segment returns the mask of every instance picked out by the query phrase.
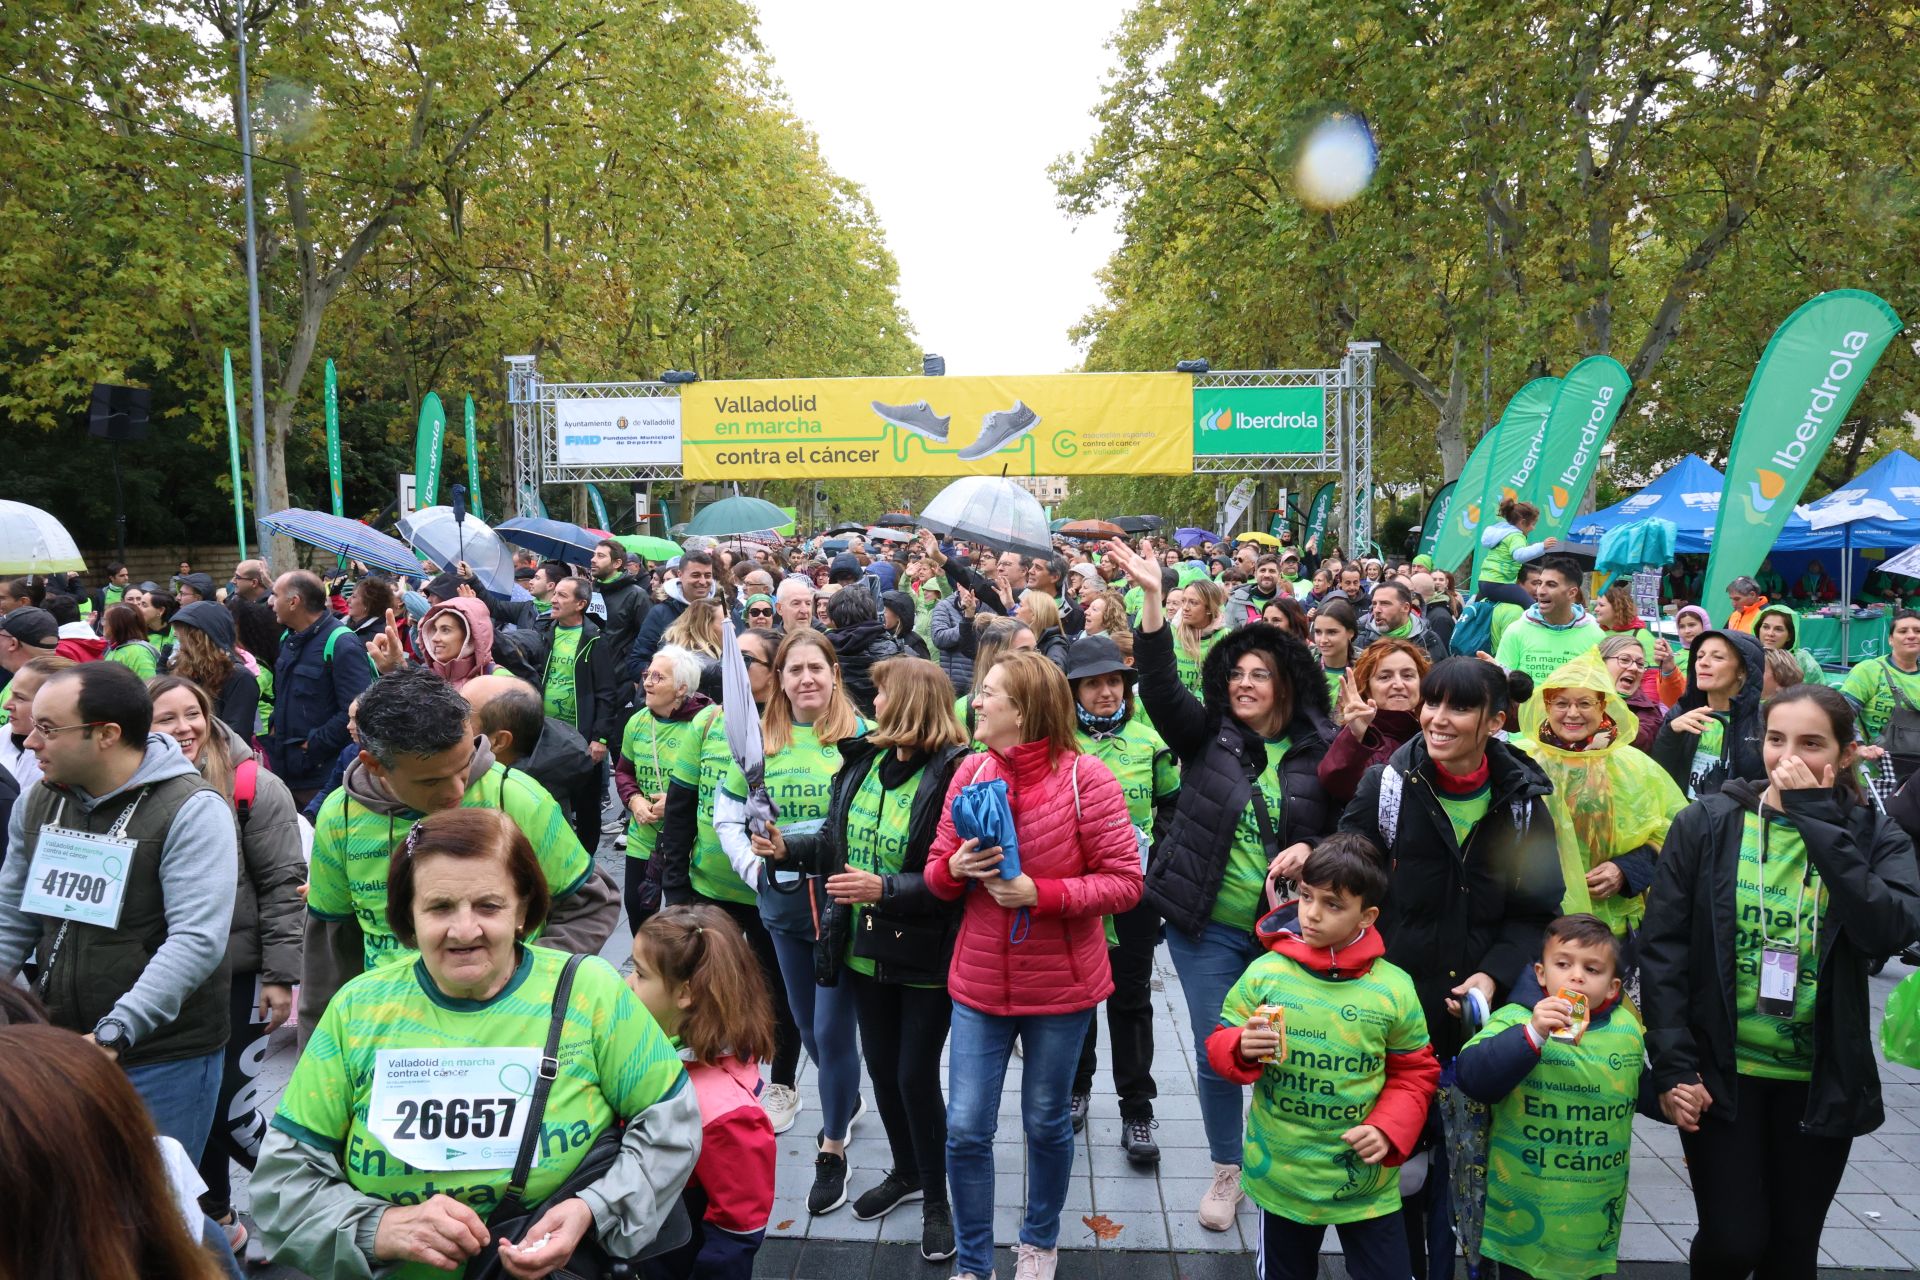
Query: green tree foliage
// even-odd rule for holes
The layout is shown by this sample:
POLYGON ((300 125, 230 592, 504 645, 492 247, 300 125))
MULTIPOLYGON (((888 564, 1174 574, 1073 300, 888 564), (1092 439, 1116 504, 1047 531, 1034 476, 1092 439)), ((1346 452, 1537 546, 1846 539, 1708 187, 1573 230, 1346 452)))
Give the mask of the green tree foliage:
MULTIPOLYGON (((811 135, 795 120, 758 46, 752 8, 735 0, 537 0, 509 7, 444 0, 245 0, 252 99, 272 505, 326 505, 319 362, 331 355, 340 369, 350 511, 370 515, 391 498, 393 472, 406 465, 420 396, 477 397, 489 513, 510 510, 502 355, 534 353, 549 380, 632 380, 687 366, 709 377, 911 372, 917 357, 895 294, 896 270, 864 194, 827 168, 811 135)), ((235 0, 192 0, 180 6, 105 0, 90 6, 31 5, 0 31, 0 159, 0 239, 10 246, 0 267, 0 416, 65 438, 95 379, 153 386, 158 440, 204 454, 170 498, 196 535, 227 530, 220 348, 235 349, 246 419, 243 225, 235 128, 235 0)), ((450 468, 465 469, 458 421, 449 433, 450 468)), ((52 504, 85 521, 98 511, 52 504)))
MULTIPOLYGON (((1429 485, 1457 476, 1470 445, 1524 380, 1608 352, 1628 366, 1637 390, 1614 437, 1624 470, 1645 472, 1691 449, 1723 458, 1749 375, 1771 330, 1806 297, 1837 286, 1875 289, 1906 316, 1920 307, 1920 212, 1910 148, 1920 104, 1909 85, 1920 42, 1914 7, 1817 0, 1761 5, 1707 3, 1313 0, 1261 5, 1228 0, 1141 0, 1114 40, 1115 65, 1090 146, 1056 166, 1065 208, 1120 207, 1124 242, 1105 272, 1106 301, 1084 320, 1091 369, 1166 368, 1179 357, 1207 355, 1216 368, 1329 366, 1351 338, 1382 342, 1376 475, 1429 485), (1311 122, 1340 109, 1364 112, 1380 141, 1381 166, 1367 194, 1334 212, 1305 208, 1292 189, 1293 152, 1311 122)), ((1897 343, 1861 399, 1826 477, 1837 481, 1865 448, 1887 449, 1907 437, 1899 417, 1920 391, 1920 361, 1897 343)))

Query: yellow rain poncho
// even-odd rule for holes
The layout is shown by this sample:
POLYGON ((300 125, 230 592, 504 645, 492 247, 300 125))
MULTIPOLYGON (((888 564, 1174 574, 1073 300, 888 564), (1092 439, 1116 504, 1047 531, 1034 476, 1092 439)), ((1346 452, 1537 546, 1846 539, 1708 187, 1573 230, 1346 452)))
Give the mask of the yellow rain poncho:
POLYGON ((1564 664, 1537 687, 1533 696, 1520 710, 1521 747, 1541 766, 1555 787, 1546 802, 1554 820, 1565 890, 1561 909, 1568 913, 1589 912, 1608 923, 1618 937, 1637 927, 1644 914, 1644 891, 1652 879, 1655 859, 1672 819, 1688 802, 1662 767, 1632 745, 1639 721, 1617 691, 1611 673, 1593 651, 1564 664), (1571 687, 1599 694, 1605 721, 1580 750, 1571 749, 1557 738, 1545 712, 1549 692, 1571 687), (1615 861, 1626 878, 1626 892, 1597 901, 1588 893, 1587 872, 1607 861, 1615 861))

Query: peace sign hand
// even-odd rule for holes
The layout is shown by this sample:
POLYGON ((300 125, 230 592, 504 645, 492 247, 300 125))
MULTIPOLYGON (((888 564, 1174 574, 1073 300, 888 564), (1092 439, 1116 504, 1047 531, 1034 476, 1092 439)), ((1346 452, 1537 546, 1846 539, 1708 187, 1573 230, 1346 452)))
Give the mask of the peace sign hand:
POLYGON ((1356 740, 1364 738, 1377 712, 1377 706, 1361 693, 1353 668, 1349 667, 1342 675, 1340 685, 1340 709, 1342 723, 1356 740))
POLYGON ((386 626, 383 631, 373 637, 368 647, 368 653, 379 673, 383 675, 389 674, 406 664, 406 655, 399 637, 394 611, 390 608, 385 613, 386 626))

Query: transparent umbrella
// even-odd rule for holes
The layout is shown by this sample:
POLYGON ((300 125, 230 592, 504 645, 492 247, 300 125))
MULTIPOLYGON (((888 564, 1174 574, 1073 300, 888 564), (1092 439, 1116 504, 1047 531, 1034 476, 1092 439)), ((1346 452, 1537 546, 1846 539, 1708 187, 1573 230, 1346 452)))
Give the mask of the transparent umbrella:
POLYGON ((512 550, 490 526, 470 514, 458 522, 451 507, 434 505, 401 518, 398 528, 402 539, 417 552, 427 557, 443 570, 450 570, 463 560, 487 590, 504 598, 513 597, 515 584, 512 550))
POLYGON ((1010 480, 1001 477, 971 476, 956 480, 928 502, 918 522, 940 535, 981 544, 1000 551, 1029 555, 1051 555, 1051 535, 1046 514, 1032 494, 1010 480))
POLYGON ((83 572, 85 567, 73 538, 57 519, 42 509, 18 501, 0 500, 0 572, 24 574, 42 574, 50 572, 83 572))

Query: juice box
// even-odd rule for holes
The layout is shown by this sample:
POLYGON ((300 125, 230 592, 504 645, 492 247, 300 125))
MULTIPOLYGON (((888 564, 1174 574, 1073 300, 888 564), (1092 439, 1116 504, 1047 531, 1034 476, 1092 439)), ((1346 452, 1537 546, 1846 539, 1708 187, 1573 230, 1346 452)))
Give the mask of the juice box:
POLYGON ((1257 1061, 1264 1063, 1285 1062, 1287 1055, 1287 1045, 1284 1007, 1276 1004, 1264 1003, 1256 1008, 1249 1022, 1262 1022, 1272 1027, 1279 1034, 1279 1045, 1274 1053, 1264 1056, 1257 1061))
POLYGON ((1586 997, 1582 994, 1562 989, 1556 994, 1561 998, 1566 1000, 1573 1006, 1572 1023, 1567 1027, 1553 1032, 1551 1038, 1577 1044, 1591 1020, 1586 997))

